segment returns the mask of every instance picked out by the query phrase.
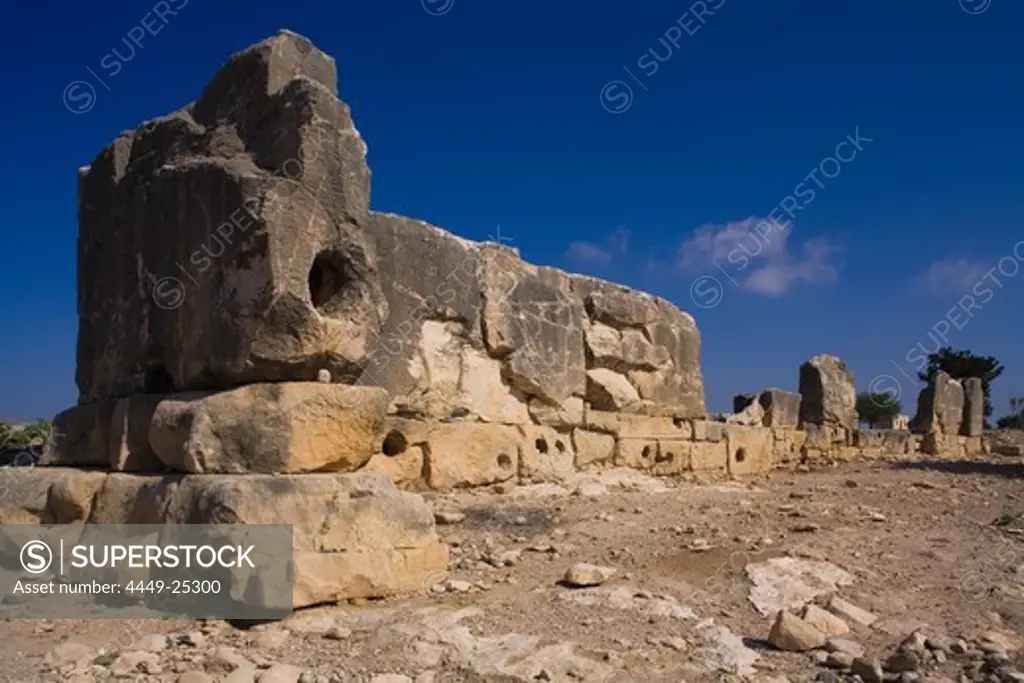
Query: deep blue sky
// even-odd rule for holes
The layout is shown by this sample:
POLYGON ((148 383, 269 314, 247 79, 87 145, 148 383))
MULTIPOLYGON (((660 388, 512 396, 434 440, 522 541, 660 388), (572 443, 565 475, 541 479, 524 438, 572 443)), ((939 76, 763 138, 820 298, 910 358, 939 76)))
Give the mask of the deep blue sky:
MULTIPOLYGON (((374 208, 417 216, 475 240, 502 231, 529 261, 587 272, 659 293, 694 314, 701 328, 708 399, 712 410, 727 410, 731 394, 775 385, 795 390, 799 363, 815 353, 836 353, 854 369, 862 390, 882 372, 902 379, 905 408, 911 412, 916 392, 894 363, 913 373, 906 356, 918 344, 935 348, 928 334, 1003 256, 1005 272, 1015 272, 1014 245, 1024 238, 1022 95, 1024 5, 1015 0, 728 0, 699 23, 687 2, 568 1, 400 0, 311 2, 190 0, 112 77, 101 62, 143 18, 154 2, 73 3, 41 0, 10 5, 0 28, 5 78, 3 193, 5 265, 0 271, 0 417, 47 417, 75 402, 77 170, 119 132, 192 101, 229 54, 284 27, 303 33, 338 60, 340 90, 369 146, 374 208), (872 141, 822 187, 783 235, 776 231, 745 270, 727 255, 758 218, 766 216, 855 129, 872 141), (66 85, 81 78, 98 89, 94 108, 72 114, 61 101, 66 85), (691 286, 699 276, 714 275, 724 286, 717 306, 702 309, 691 301, 691 286), (627 102, 624 88, 612 80, 627 82, 635 93, 628 110, 608 113, 627 102), (651 48, 664 60, 653 74, 651 48)), ((1024 394, 1024 349, 1021 345, 1024 274, 1005 277, 989 297, 979 292, 971 318, 954 313, 948 341, 1002 359, 1008 369, 996 385, 997 415, 1011 393, 1024 394)), ((705 277, 696 290, 704 305, 718 298, 705 277)))

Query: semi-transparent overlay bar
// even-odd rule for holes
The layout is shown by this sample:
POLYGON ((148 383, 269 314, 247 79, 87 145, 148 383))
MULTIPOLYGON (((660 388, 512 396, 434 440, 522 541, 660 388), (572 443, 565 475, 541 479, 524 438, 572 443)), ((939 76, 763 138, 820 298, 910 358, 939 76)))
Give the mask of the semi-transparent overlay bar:
POLYGON ((209 618, 247 620, 276 620, 291 615, 293 583, 292 527, 288 525, 90 525, 0 525, 0 618, 47 619, 75 618, 209 618))

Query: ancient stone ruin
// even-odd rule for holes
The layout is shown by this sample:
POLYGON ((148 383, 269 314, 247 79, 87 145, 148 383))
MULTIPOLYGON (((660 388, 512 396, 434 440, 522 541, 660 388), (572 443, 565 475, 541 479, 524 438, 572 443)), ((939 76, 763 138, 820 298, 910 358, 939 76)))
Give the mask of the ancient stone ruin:
POLYGON ((55 418, 57 436, 37 467, 9 471, 22 481, 0 504, 3 522, 178 523, 283 523, 295 525, 295 606, 414 592, 445 575, 448 549, 437 539, 431 509, 415 491, 532 483, 571 486, 581 470, 625 466, 661 476, 739 476, 804 462, 884 456, 911 457, 923 449, 956 455, 980 452, 980 384, 968 382, 968 398, 941 379, 923 395, 918 434, 857 431, 853 375, 837 357, 816 356, 799 369, 799 395, 776 389, 738 399, 735 413, 718 422, 706 415, 700 357, 701 337, 693 318, 665 300, 603 281, 524 263, 515 250, 498 244, 473 243, 419 220, 371 211, 367 148, 338 94, 335 62, 301 36, 284 31, 231 57, 193 104, 121 135, 80 172, 78 404, 55 418))

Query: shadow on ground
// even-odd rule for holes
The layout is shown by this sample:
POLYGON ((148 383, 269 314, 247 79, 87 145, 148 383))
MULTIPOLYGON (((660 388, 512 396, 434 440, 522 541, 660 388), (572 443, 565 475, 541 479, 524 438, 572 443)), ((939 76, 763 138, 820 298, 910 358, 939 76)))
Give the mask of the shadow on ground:
POLYGON ((1007 462, 963 460, 928 460, 915 462, 896 462, 889 465, 892 469, 930 471, 952 474, 972 474, 994 476, 999 476, 1011 479, 1019 479, 1024 478, 1024 462, 1019 461, 1007 462))

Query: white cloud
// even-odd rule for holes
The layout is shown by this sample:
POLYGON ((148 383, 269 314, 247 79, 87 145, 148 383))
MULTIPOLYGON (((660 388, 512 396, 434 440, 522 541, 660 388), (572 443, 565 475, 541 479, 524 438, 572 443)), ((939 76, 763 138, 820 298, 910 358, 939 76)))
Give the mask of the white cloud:
POLYGON ((970 289, 984 277, 990 268, 982 262, 962 258, 958 259, 947 257, 931 264, 926 272, 912 280, 912 287, 915 291, 941 295, 948 294, 959 294, 970 289))
POLYGON ((767 296, 781 296, 798 283, 819 283, 838 280, 838 270, 832 261, 832 255, 841 250, 824 238, 803 243, 795 253, 791 249, 788 241, 792 231, 791 224, 783 225, 773 220, 751 217, 741 221, 701 226, 681 245, 675 267, 692 274, 706 273, 710 268, 721 269, 742 288, 767 296))
POLYGON ((601 243, 582 241, 571 242, 566 251, 566 256, 575 262, 608 267, 616 255, 625 254, 628 249, 630 237, 630 231, 623 226, 619 226, 608 235, 601 243))

